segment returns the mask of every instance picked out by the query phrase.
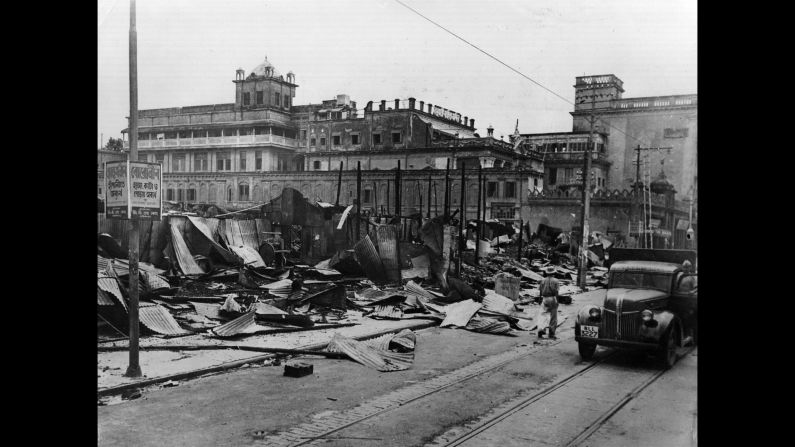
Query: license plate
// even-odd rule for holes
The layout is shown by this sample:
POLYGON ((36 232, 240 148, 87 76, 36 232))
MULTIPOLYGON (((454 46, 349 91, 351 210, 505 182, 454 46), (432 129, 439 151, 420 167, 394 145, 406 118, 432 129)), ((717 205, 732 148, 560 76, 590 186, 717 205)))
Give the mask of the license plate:
POLYGON ((580 335, 583 337, 598 338, 598 326, 591 326, 583 325, 581 326, 580 327, 580 335))

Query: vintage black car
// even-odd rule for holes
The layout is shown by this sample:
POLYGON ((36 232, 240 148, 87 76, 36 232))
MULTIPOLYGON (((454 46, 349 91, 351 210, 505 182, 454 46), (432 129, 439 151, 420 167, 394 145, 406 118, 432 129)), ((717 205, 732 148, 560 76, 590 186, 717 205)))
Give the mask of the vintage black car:
POLYGON ((590 360, 598 345, 654 351, 664 368, 672 366, 677 360, 677 349, 695 341, 697 328, 697 295, 696 276, 685 272, 680 264, 652 261, 619 261, 611 265, 606 296, 602 306, 588 305, 579 310, 575 323, 575 339, 578 343, 579 352, 583 360, 590 360))

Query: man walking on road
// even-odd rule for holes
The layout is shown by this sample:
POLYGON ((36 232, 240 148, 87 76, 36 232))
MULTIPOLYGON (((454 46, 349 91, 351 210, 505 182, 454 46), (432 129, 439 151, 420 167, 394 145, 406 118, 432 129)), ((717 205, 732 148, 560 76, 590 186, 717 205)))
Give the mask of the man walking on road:
POLYGON ((549 339, 556 339, 555 333, 557 325, 558 302, 557 299, 559 288, 559 283, 557 279, 553 277, 556 270, 552 265, 544 269, 545 277, 540 283, 539 290, 542 299, 537 318, 537 323, 538 337, 543 338, 544 331, 549 327, 549 339))

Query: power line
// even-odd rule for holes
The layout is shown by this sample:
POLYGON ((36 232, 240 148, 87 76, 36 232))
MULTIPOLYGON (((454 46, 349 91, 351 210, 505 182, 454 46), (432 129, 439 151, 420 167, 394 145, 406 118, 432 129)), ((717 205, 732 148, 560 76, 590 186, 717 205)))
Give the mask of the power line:
MULTIPOLYGON (((394 0, 398 3, 428 21, 435 25, 484 54, 509 69, 537 85, 548 92, 561 99, 567 103, 576 107, 576 104, 538 82, 514 68, 487 52, 436 22, 399 0, 394 0)), ((639 139, 626 133, 620 129, 610 124, 605 122, 600 118, 596 117, 600 121, 601 121, 609 127, 640 143, 644 143, 639 139)))

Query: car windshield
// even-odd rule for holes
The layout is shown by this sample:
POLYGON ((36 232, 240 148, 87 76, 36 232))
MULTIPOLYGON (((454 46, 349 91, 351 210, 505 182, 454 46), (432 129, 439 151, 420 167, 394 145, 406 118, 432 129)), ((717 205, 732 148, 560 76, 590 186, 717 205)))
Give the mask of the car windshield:
POLYGON ((650 288, 660 290, 667 291, 670 285, 670 276, 665 274, 657 274, 641 272, 623 271, 625 272, 612 272, 610 277, 611 283, 610 288, 650 288))

